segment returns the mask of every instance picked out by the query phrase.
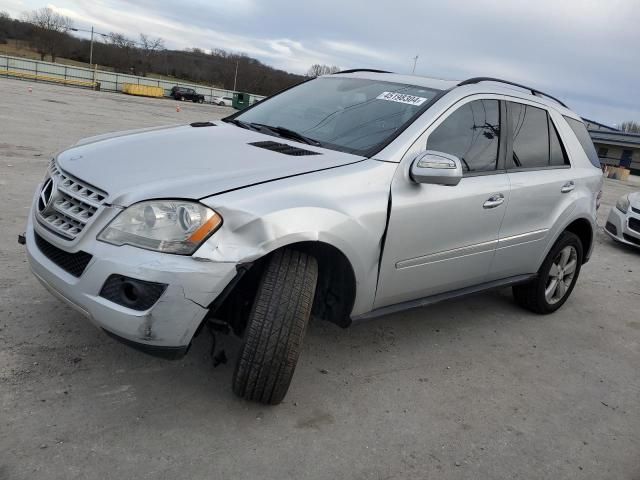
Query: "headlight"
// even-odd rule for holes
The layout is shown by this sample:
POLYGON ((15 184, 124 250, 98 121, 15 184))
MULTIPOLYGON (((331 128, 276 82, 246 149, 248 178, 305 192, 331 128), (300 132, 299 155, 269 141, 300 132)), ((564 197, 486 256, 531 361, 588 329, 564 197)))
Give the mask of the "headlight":
POLYGON ((219 228, 222 223, 222 218, 215 212, 209 208, 199 203, 179 200, 166 200, 162 201, 146 201, 128 207, 115 218, 98 236, 98 240, 120 246, 126 244, 146 249, 169 253, 188 255, 193 253, 205 239, 219 228))
POLYGON ((622 197, 617 201, 616 208, 622 212, 626 214, 628 211, 630 203, 628 196, 629 195, 625 195, 622 197))

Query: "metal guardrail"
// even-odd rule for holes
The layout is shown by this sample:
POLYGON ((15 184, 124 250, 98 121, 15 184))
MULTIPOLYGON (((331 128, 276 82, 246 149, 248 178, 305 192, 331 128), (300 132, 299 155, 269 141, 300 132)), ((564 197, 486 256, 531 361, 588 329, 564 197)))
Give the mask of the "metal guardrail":
MULTIPOLYGON (((234 91, 187 83, 180 81, 171 81, 118 73, 103 70, 80 67, 4 55, 0 55, 0 77, 19 78, 52 83, 58 83, 73 86, 92 88, 99 84, 99 90, 123 93, 125 84, 133 84, 142 86, 157 87, 164 89, 164 96, 168 97, 173 86, 192 88, 198 93, 204 95, 206 102, 210 103, 213 97, 232 97, 234 91)), ((250 94, 252 99, 261 100, 264 96, 250 94)))

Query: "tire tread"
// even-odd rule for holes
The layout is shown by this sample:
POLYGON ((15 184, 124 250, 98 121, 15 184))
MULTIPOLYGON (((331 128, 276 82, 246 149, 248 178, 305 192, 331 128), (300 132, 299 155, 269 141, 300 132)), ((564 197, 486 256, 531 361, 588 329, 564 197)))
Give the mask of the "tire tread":
POLYGON ((317 262, 315 258, 300 251, 286 249, 277 252, 273 255, 263 273, 250 314, 244 342, 233 378, 233 389, 236 394, 248 400, 271 404, 280 403, 287 391, 300 353, 303 339, 312 308, 318 274, 317 262))

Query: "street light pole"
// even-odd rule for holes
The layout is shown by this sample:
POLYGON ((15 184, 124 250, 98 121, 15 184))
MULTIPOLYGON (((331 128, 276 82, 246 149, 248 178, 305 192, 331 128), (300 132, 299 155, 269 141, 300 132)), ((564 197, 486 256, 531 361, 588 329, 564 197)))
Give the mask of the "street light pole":
POLYGON ((417 61, 419 57, 417 54, 415 57, 413 57, 414 62, 412 72, 413 75, 415 72, 417 61))
POLYGON ((90 50, 90 67, 93 63, 92 58, 93 54, 93 50, 94 34, 94 28, 92 25, 91 29, 91 33, 90 50))
POLYGON ((91 34, 90 41, 90 66, 93 65, 93 54, 94 38, 94 34, 100 35, 105 38, 109 38, 109 35, 104 33, 98 32, 95 31, 93 26, 91 26, 91 30, 88 30, 76 28, 70 28, 69 30, 77 32, 84 32, 89 33, 91 34))

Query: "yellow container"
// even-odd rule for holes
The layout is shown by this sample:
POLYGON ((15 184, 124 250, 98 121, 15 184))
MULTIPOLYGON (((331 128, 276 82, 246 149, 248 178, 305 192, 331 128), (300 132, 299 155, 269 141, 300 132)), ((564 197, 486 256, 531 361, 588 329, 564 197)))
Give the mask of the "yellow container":
POLYGON ((154 97, 164 97, 164 89, 160 87, 133 84, 129 83, 125 83, 123 86, 123 92, 128 94, 141 96, 154 97))

